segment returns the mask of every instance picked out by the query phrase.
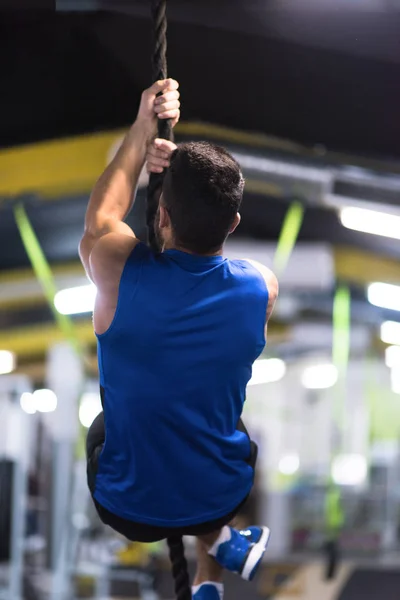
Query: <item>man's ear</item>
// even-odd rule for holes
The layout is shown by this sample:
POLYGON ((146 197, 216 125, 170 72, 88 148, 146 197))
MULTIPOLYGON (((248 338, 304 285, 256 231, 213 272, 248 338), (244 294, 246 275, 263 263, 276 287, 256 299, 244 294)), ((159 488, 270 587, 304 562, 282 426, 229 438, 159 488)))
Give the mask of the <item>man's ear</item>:
POLYGON ((170 221, 170 217, 165 207, 160 202, 159 211, 160 218, 159 227, 161 228, 165 228, 170 227, 171 223, 170 221))
POLYGON ((240 223, 241 219, 241 216, 238 212, 235 217, 234 221, 229 231, 229 234, 232 234, 236 229, 240 223))

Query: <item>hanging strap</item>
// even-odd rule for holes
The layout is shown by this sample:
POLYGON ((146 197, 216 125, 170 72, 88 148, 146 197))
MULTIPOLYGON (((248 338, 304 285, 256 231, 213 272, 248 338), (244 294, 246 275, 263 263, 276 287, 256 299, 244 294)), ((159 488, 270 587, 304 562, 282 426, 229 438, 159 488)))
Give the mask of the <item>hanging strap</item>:
POLYGON ((278 277, 285 271, 297 241, 303 221, 305 210, 303 204, 299 201, 295 200, 292 203, 286 213, 279 237, 274 258, 274 269, 278 277))
POLYGON ((67 340, 73 345, 78 354, 82 355, 82 347, 79 339, 76 333, 73 321, 69 316, 61 314, 57 311, 54 305, 54 299, 57 289, 51 269, 32 226, 22 203, 14 206, 14 216, 25 250, 37 279, 41 286, 50 308, 57 324, 67 340))

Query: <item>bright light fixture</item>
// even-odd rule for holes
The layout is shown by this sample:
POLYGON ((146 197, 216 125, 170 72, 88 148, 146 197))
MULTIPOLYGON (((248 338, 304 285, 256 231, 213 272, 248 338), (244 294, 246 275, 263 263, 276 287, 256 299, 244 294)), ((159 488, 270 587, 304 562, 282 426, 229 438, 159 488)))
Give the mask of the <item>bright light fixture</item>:
POLYGON ((301 380, 304 387, 308 389, 326 389, 335 385, 338 379, 338 372, 336 367, 332 364, 321 364, 312 366, 306 368, 303 372, 301 380))
POLYGON ((33 394, 29 393, 23 393, 20 399, 20 403, 22 410, 28 414, 34 414, 37 412, 36 409, 35 402, 33 398, 33 394))
POLYGON ((42 413, 46 413, 55 411, 57 407, 57 397, 55 393, 51 390, 47 389, 40 389, 33 392, 33 397, 34 405, 37 411, 42 413))
POLYGON ((335 483, 339 485, 352 485, 354 486, 362 484, 365 480, 367 475, 367 462, 364 456, 357 454, 344 454, 336 457, 333 462, 332 469, 332 477, 335 483))
POLYGON ((98 393, 91 392, 87 392, 82 396, 80 404, 79 413, 79 420, 83 427, 88 428, 91 426, 94 420, 102 410, 101 400, 98 393))
POLYGON ((300 460, 298 454, 289 454, 282 457, 279 462, 278 468, 281 473, 288 476, 293 475, 298 471, 300 464, 300 460))
POLYGON ((11 372, 15 369, 16 365, 16 359, 15 354, 9 351, 5 350, 0 350, 0 375, 12 373, 11 372))
POLYGON ((400 346, 399 346, 393 345, 395 346, 390 346, 386 348, 385 353, 385 360, 386 366, 390 368, 394 368, 395 367, 400 368, 400 346))
POLYGON ((381 324, 381 338, 384 343, 396 345, 400 345, 400 323, 392 321, 387 321, 381 324))
POLYGON ((286 372, 286 364, 280 359, 273 358, 275 359, 261 359, 256 361, 253 365, 252 376, 248 384, 249 386, 253 385, 276 382, 282 379, 286 372))
POLYGON ((88 285, 65 289, 60 291, 55 295, 54 302, 55 307, 59 313, 67 315, 91 312, 93 311, 94 307, 97 289, 92 283, 88 285))
POLYGON ((393 214, 355 207, 346 207, 341 210, 340 215, 342 224, 347 228, 367 233, 396 239, 400 239, 400 216, 393 214))
POLYGON ((391 369, 391 388, 394 393, 399 394, 400 394, 400 367, 398 366, 397 366, 391 369))
POLYGON ((388 309, 400 311, 400 286, 377 282, 369 285, 367 293, 369 302, 376 306, 388 309))

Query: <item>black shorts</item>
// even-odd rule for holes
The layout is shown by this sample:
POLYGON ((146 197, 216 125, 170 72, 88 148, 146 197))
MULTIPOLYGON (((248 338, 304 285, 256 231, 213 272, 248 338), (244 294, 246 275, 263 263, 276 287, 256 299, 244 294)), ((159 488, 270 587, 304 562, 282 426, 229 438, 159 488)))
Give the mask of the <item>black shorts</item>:
MULTIPOLYGON (((132 541, 147 543, 159 541, 174 536, 196 536, 209 534, 220 529, 231 522, 237 515, 246 503, 248 497, 232 512, 217 520, 192 526, 176 527, 160 527, 131 521, 115 515, 99 504, 93 496, 95 490, 96 476, 98 468, 98 461, 105 439, 104 413, 100 413, 93 423, 89 430, 86 443, 87 461, 87 471, 88 485, 91 492, 96 509, 102 522, 132 541)), ((258 451, 257 445, 251 439, 251 454, 247 462, 255 469, 258 451)), ((237 429, 249 435, 241 419, 237 429)))

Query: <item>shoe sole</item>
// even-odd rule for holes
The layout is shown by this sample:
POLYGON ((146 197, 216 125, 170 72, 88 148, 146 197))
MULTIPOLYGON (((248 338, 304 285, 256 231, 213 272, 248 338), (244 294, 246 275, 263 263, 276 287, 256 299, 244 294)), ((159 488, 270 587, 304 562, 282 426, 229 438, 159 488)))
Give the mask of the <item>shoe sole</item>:
POLYGON ((242 578, 250 582, 254 577, 257 571, 267 547, 270 535, 270 530, 266 527, 262 527, 262 534, 260 540, 254 545, 249 554, 242 570, 241 575, 242 578))

